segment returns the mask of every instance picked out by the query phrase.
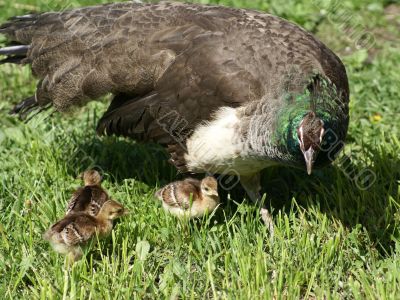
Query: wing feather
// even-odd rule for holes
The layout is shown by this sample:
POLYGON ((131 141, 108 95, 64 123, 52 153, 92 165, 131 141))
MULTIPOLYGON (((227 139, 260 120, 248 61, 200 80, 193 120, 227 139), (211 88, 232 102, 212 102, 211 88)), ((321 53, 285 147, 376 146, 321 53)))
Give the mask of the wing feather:
POLYGON ((165 187, 162 191, 162 196, 163 200, 168 206, 173 207, 180 208, 186 210, 190 208, 191 202, 196 200, 199 196, 199 190, 197 181, 193 180, 194 181, 180 181, 174 182, 165 187))
MULTIPOLYGON (((108 93, 117 95, 109 109, 99 123, 98 131, 168 144, 184 142, 199 123, 209 120, 218 109, 224 106, 237 107, 262 100, 272 101, 284 93, 301 90, 311 77, 317 73, 329 78, 343 93, 342 103, 348 103, 348 85, 345 70, 339 59, 324 45, 310 34, 297 26, 277 17, 257 12, 223 7, 176 3, 138 4, 128 3, 89 7, 61 12, 30 15, 11 20, 0 27, 0 32, 6 35, 10 41, 30 47, 24 61, 31 63, 33 73, 41 79, 34 99, 41 105, 51 103, 61 112, 74 105, 79 105, 108 93)), ((18 52, 26 48, 13 48, 18 52)))
POLYGON ((72 213, 83 212, 87 213, 92 216, 96 216, 103 205, 107 201, 109 197, 105 190, 98 186, 87 186, 80 188, 74 193, 69 202, 66 213, 67 215, 72 213))
POLYGON ((75 211, 85 211, 87 207, 90 203, 92 196, 92 192, 90 188, 91 187, 83 187, 78 189, 78 190, 74 192, 68 203, 66 213, 67 214, 71 213, 75 211))
POLYGON ((63 243, 69 246, 72 246, 83 243, 89 240, 93 235, 96 231, 96 220, 92 216, 82 213, 77 213, 68 215, 53 225, 44 235, 46 239, 51 239, 52 236, 59 242, 63 243))

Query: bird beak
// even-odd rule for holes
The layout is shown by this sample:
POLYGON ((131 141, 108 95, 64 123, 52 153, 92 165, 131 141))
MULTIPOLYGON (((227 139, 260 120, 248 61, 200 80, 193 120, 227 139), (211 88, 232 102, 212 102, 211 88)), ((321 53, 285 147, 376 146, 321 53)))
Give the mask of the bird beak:
POLYGON ((313 167, 315 151, 314 150, 311 146, 308 150, 303 152, 304 157, 306 164, 307 171, 308 175, 311 175, 312 171, 312 167, 313 167))
POLYGON ((122 215, 127 215, 131 213, 128 209, 124 209, 124 211, 122 215))

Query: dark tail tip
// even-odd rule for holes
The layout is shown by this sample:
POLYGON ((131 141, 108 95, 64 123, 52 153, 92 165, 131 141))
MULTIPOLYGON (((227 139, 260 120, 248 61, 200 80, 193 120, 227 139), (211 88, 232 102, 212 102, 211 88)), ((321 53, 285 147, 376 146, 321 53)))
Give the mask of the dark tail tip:
POLYGON ((9 21, 33 21, 37 19, 37 14, 33 13, 31 14, 29 14, 20 16, 16 16, 9 18, 9 21))
POLYGON ((48 109, 50 106, 45 106, 41 107, 36 101, 36 100, 35 96, 30 96, 32 97, 27 98, 16 105, 14 107, 9 113, 9 114, 14 115, 18 115, 19 119, 27 122, 33 117, 39 113, 43 111, 48 109))
POLYGON ((15 46, 3 47, 5 48, 0 48, 0 55, 8 56, 4 60, 0 60, 0 64, 11 63, 18 64, 22 64, 26 56, 29 49, 29 46, 25 45, 13 45, 15 46))
MULTIPOLYGON (((16 105, 14 107, 9 113, 9 114, 14 115, 18 115, 19 119, 28 122, 34 117, 42 112, 47 110, 51 108, 52 104, 50 102, 46 105, 41 106, 36 101, 36 97, 34 96, 30 96, 32 97, 27 98, 16 105)), ((53 111, 49 116, 53 114, 55 112, 53 111)))
POLYGON ((5 56, 13 55, 22 56, 26 56, 27 53, 30 47, 28 46, 30 45, 13 45, 15 46, 3 47, 5 48, 0 48, 0 55, 7 55, 5 56))
POLYGON ((12 56, 10 57, 5 58, 7 59, 0 60, 0 65, 3 64, 9 63, 14 64, 22 64, 24 63, 24 59, 27 57, 23 56, 12 56))

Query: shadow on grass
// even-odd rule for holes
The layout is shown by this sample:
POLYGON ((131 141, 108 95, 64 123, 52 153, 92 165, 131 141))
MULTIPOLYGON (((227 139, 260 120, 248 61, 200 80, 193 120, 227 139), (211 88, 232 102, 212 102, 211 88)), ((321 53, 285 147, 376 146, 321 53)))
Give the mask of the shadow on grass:
POLYGON ((75 141, 77 150, 74 152, 73 156, 68 159, 68 173, 75 177, 77 172, 82 172, 87 169, 92 168, 100 169, 104 173, 110 176, 109 180, 116 182, 120 182, 126 179, 134 178, 150 186, 154 186, 167 183, 176 178, 176 170, 167 162, 167 154, 161 146, 152 143, 146 144, 137 143, 123 139, 114 137, 92 137, 92 138, 79 141, 75 141))
MULTIPOLYGON (((266 206, 272 208, 274 216, 280 211, 290 212, 292 199, 295 198, 297 203, 305 209, 317 206, 320 211, 333 219, 338 220, 350 230, 360 225, 365 229, 374 245, 383 256, 391 253, 395 240, 399 238, 398 229, 400 225, 398 194, 398 180, 400 180, 400 161, 395 153, 391 153, 383 149, 369 147, 368 152, 368 157, 373 158, 373 164, 369 165, 361 163, 359 158, 353 162, 349 157, 344 163, 317 170, 309 177, 304 171, 286 167, 273 167, 264 170, 262 174, 262 192, 266 194, 266 206), (377 176, 363 182, 360 174, 370 174, 369 171, 377 176)), ((228 191, 220 190, 221 198, 226 200, 228 192, 231 198, 240 203, 246 197, 245 190, 238 184, 234 189, 228 191)), ((237 206, 231 202, 225 202, 225 207, 229 215, 233 215, 237 206)))
POLYGON ((307 176, 304 171, 281 167, 267 169, 263 174, 263 187, 271 206, 275 211, 282 210, 289 211, 291 200, 295 197, 298 204, 306 209, 311 206, 318 206, 321 212, 337 220, 350 229, 362 225, 365 229, 374 245, 382 255, 390 254, 395 241, 399 236, 398 230, 400 221, 398 211, 398 181, 400 177, 400 161, 392 154, 370 149, 374 162, 368 169, 377 176, 374 181, 367 182, 371 186, 361 185, 358 175, 366 170, 365 165, 354 163, 349 159, 344 166, 329 166, 316 172, 311 176, 307 176))
MULTIPOLYGON (((368 156, 373 158, 373 165, 367 168, 376 175, 376 180, 368 189, 362 189, 355 178, 365 170, 365 166, 358 159, 354 162, 350 159, 346 161, 346 166, 330 166, 314 172, 312 176, 307 176, 304 171, 283 167, 276 167, 267 169, 263 172, 262 179, 263 192, 267 195, 267 205, 273 207, 275 212, 280 210, 289 211, 292 198, 296 198, 297 203, 304 208, 317 205, 322 212, 333 218, 341 221, 345 226, 352 228, 361 224, 368 233, 378 250, 383 253, 390 253, 393 240, 393 236, 398 236, 397 230, 399 223, 397 202, 398 194, 398 187, 396 182, 400 179, 400 162, 395 154, 378 147, 368 149, 368 156)), ((159 186, 183 177, 167 161, 167 153, 157 144, 142 144, 114 137, 101 138, 95 137, 92 133, 85 138, 80 137, 75 139, 77 150, 73 156, 69 158, 68 171, 72 176, 76 176, 76 170, 82 171, 95 166, 111 176, 110 181, 120 182, 125 179, 134 178, 152 187, 159 186)), ((228 215, 232 215, 237 206, 230 201, 226 201, 228 192, 221 190, 223 206, 228 215)), ((238 184, 234 189, 229 191, 230 197, 240 203, 245 196, 245 192, 238 184)))

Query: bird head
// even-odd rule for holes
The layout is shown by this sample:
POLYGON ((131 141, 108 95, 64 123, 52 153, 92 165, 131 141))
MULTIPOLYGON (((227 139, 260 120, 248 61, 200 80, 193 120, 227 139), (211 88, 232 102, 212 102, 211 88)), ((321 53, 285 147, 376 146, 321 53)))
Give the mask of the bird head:
POLYGON ((201 191, 203 195, 214 198, 219 198, 218 191, 218 185, 217 181, 214 177, 210 176, 206 176, 201 182, 201 191))
POLYGON ((122 204, 114 200, 107 200, 103 205, 100 210, 98 217, 109 220, 113 220, 124 215, 128 214, 129 212, 122 204))
POLYGON ((304 156, 305 161, 308 175, 310 175, 317 155, 320 149, 323 137, 325 132, 323 119, 321 121, 312 110, 305 115, 301 121, 297 130, 297 135, 300 149, 304 156))
POLYGON ((84 179, 84 183, 86 186, 99 185, 100 185, 102 178, 102 177, 98 171, 93 169, 92 170, 88 170, 86 171, 82 174, 79 176, 84 179))

